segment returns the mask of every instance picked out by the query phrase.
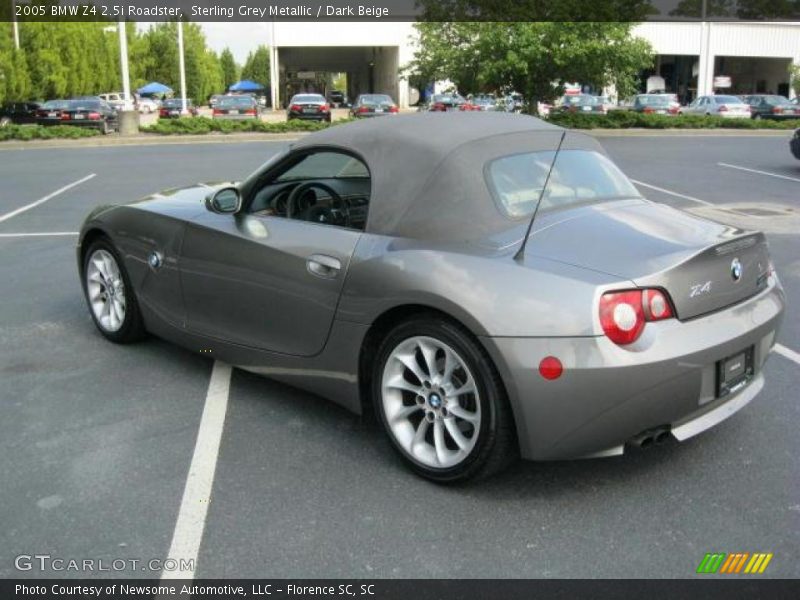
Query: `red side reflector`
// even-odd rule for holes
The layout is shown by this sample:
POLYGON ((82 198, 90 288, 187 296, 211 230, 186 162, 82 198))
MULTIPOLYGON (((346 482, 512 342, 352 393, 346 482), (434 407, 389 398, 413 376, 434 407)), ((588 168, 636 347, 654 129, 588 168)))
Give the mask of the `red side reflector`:
POLYGON ((554 380, 560 377, 563 372, 563 366, 561 362, 558 358, 552 356, 548 356, 541 360, 539 367, 539 372, 542 377, 548 380, 554 380))

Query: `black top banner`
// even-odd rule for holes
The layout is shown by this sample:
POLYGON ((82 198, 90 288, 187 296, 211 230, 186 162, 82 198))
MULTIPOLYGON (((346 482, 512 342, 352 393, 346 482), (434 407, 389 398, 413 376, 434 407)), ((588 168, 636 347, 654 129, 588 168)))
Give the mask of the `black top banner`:
POLYGON ((615 22, 723 20, 728 21, 785 21, 800 20, 800 0, 362 0, 0 0, 0 21, 110 21, 123 20, 147 22, 177 20, 223 22, 315 21, 496 21, 505 22, 528 21, 615 22))

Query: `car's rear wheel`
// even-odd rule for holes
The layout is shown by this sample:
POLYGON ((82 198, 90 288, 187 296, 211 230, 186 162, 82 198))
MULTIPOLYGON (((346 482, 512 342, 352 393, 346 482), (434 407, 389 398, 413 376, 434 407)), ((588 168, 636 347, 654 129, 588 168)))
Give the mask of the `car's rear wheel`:
POLYGON ((119 343, 127 343, 141 340, 145 335, 143 322, 130 280, 117 251, 107 239, 101 238, 92 243, 84 257, 83 279, 85 296, 93 319, 99 331, 109 340, 119 343))
POLYGON ((385 338, 379 348, 373 376, 373 394, 376 410, 393 445, 407 464, 417 473, 435 481, 450 482, 491 475, 505 467, 516 455, 516 443, 512 416, 500 378, 486 353, 470 333, 454 323, 434 315, 412 318, 397 326, 385 338))

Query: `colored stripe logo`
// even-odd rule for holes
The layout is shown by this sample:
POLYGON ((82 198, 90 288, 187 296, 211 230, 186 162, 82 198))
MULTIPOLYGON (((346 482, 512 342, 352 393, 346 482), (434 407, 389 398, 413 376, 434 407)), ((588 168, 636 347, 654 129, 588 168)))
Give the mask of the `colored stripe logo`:
POLYGON ((706 553, 698 567, 696 573, 701 574, 760 574, 764 573, 773 556, 773 553, 706 553))

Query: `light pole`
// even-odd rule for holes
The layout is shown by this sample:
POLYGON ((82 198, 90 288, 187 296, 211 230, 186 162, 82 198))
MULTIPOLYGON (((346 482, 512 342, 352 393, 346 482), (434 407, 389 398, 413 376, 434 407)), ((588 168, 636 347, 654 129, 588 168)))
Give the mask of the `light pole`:
POLYGON ((16 0, 12 0, 12 21, 14 40, 16 50, 20 50, 19 30, 18 23, 16 17, 16 0))
POLYGON ((177 21, 178 31, 179 63, 180 71, 181 114, 184 115, 188 113, 187 106, 186 91, 184 47, 183 36, 183 25, 180 19, 177 21))
POLYGON ((118 27, 120 54, 121 73, 125 107, 128 111, 133 108, 130 86, 127 40, 127 35, 125 23, 120 16, 118 23, 118 27))

